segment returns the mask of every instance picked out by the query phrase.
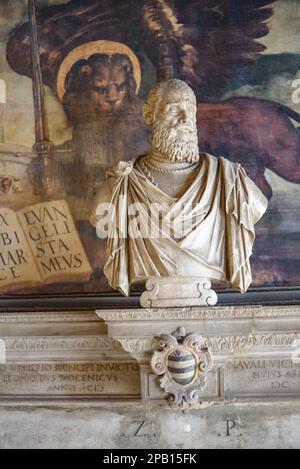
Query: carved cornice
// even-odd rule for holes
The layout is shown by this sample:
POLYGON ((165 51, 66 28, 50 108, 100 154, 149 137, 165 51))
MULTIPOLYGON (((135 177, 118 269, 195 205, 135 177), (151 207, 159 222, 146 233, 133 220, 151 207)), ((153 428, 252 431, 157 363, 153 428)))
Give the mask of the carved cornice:
POLYGON ((95 313, 89 311, 85 312, 61 312, 57 313, 53 312, 37 313, 32 312, 24 313, 4 313, 0 312, 0 324, 3 323, 13 324, 14 323, 54 323, 79 322, 99 322, 100 320, 95 313))
POLYGON ((273 306, 267 307, 263 306, 243 307, 233 307, 196 308, 160 309, 117 310, 96 311, 98 316, 108 322, 142 321, 177 320, 190 320, 213 319, 243 319, 266 318, 273 318, 300 317, 300 306, 273 306))

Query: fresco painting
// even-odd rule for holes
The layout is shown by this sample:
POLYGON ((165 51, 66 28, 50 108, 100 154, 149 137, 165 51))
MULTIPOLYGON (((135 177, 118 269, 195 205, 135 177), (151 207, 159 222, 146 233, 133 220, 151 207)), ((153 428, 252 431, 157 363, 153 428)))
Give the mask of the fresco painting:
POLYGON ((271 202, 269 210, 258 226, 253 263, 254 287, 300 286, 300 3, 293 0, 91 0, 2 0, 0 7, 0 295, 92 293, 110 292, 103 274, 106 241, 98 239, 89 219, 94 198, 104 180, 106 171, 119 161, 132 159, 148 152, 151 134, 142 117, 143 104, 150 87, 158 80, 177 78, 185 80, 197 94, 199 143, 200 150, 217 156, 221 155, 241 164, 271 202))

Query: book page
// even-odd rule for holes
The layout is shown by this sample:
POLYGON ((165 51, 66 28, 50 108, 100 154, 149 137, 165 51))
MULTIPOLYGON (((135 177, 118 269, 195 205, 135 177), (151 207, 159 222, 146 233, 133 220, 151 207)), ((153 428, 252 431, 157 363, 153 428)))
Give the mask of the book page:
POLYGON ((42 282, 45 284, 57 282, 85 282, 89 280, 92 270, 86 255, 80 239, 68 205, 66 201, 54 201, 34 205, 26 208, 18 212, 18 218, 26 236, 37 264, 42 282))
POLYGON ((7 292, 25 287, 34 287, 40 284, 40 275, 26 238, 15 214, 11 209, 0 208, 0 292, 7 292))

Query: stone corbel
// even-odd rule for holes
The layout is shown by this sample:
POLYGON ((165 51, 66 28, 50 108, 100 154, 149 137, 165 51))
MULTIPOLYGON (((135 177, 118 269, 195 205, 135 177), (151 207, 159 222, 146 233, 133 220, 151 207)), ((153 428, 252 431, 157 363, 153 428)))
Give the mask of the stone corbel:
POLYGON ((300 374, 300 306, 289 306, 209 307, 192 307, 116 310, 97 311, 97 315, 106 322, 109 337, 119 343, 140 365, 141 395, 144 401, 166 402, 184 410, 217 402, 250 399, 276 399, 300 397, 300 381, 294 378, 300 374), (176 379, 183 368, 182 376, 176 379), (186 368, 185 360, 189 362, 186 368), (182 379, 188 380, 182 384, 182 379))
POLYGON ((184 326, 179 326, 177 318, 172 314, 172 310, 163 310, 169 315, 167 319, 164 313, 159 320, 149 321, 149 310, 137 310, 134 315, 132 311, 122 311, 121 315, 113 311, 98 311, 97 315, 106 322, 108 329, 108 336, 121 344, 122 348, 132 356, 140 365, 142 399, 146 401, 167 401, 172 408, 186 410, 201 407, 202 390, 206 387, 206 376, 213 368, 213 358, 208 346, 206 339, 199 334, 194 332, 190 327, 186 330, 184 326))

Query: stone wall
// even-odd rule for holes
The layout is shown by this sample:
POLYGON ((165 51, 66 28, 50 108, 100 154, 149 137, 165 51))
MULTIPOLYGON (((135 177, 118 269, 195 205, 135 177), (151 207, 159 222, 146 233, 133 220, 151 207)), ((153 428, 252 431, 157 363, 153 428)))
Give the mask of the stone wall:
POLYGON ((300 402, 293 401, 273 404, 241 404, 219 405, 186 414, 180 414, 172 411, 138 403, 120 404, 107 403, 96 406, 91 403, 77 407, 68 406, 57 408, 35 406, 23 408, 1 407, 0 412, 0 448, 94 448, 98 449, 139 448, 155 449, 249 448, 300 448, 300 402))

